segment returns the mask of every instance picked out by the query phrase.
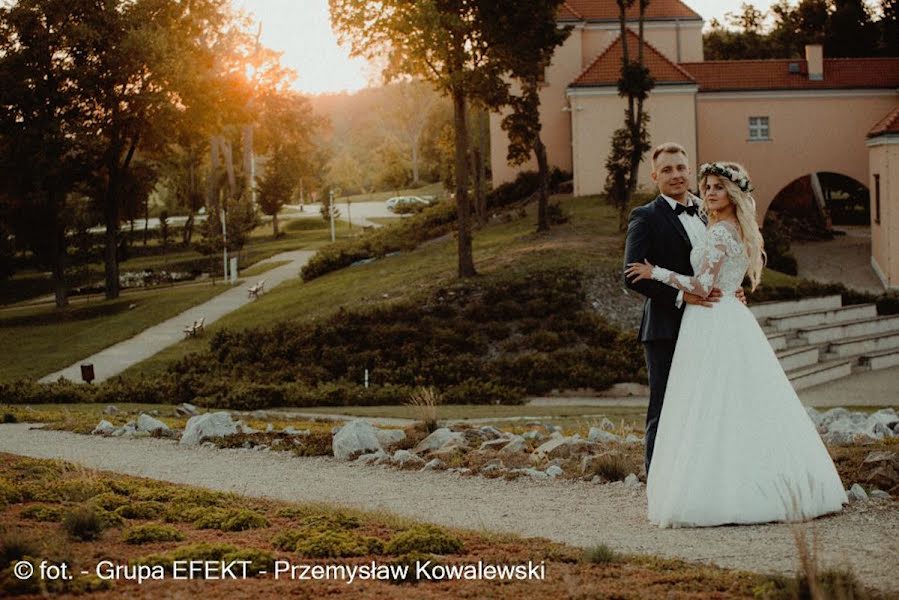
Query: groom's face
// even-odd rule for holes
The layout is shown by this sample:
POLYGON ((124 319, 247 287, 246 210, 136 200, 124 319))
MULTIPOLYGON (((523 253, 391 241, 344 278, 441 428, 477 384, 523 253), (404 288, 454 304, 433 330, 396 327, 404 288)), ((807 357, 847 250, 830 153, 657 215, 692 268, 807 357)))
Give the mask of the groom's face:
POLYGON ((690 175, 690 168, 686 156, 679 152, 674 153, 662 152, 656 157, 651 177, 657 184, 661 193, 674 199, 682 201, 688 190, 690 175))

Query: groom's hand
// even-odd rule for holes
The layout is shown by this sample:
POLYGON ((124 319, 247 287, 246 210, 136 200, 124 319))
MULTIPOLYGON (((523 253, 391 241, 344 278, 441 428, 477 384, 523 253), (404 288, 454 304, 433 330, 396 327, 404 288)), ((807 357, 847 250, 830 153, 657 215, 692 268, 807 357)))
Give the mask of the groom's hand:
POLYGON ((685 292, 683 298, 686 303, 696 305, 707 307, 712 307, 714 303, 719 302, 722 295, 721 289, 713 288, 708 297, 704 297, 685 292))

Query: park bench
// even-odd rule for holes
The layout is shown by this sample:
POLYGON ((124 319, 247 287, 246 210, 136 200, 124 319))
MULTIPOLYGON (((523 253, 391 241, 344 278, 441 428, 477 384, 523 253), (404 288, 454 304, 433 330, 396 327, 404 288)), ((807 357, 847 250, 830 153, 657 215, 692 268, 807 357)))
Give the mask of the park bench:
POLYGON ((194 337, 199 335, 204 331, 204 327, 205 317, 201 317, 192 324, 185 326, 183 330, 186 337, 194 337))
POLYGON ((248 298, 257 298, 260 294, 264 293, 264 289, 265 279, 258 282, 254 285, 248 288, 248 298))

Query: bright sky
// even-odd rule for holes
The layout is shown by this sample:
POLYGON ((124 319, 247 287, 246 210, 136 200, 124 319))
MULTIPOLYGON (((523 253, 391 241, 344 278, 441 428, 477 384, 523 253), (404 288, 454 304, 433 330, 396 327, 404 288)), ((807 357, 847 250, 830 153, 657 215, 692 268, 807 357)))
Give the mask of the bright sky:
MULTIPOLYGON (((294 85, 297 90, 308 93, 334 92, 343 90, 354 91, 367 86, 370 82, 377 83, 377 72, 362 60, 348 58, 349 51, 337 46, 336 37, 331 30, 327 0, 232 0, 234 7, 253 14, 262 24, 262 42, 269 48, 284 52, 281 63, 296 70, 298 78, 294 85)), ((686 4, 708 21, 715 17, 724 24, 724 15, 729 12, 739 12, 740 6, 744 0, 685 0, 686 4)), ((767 10, 776 0, 747 0, 760 10, 767 10)))

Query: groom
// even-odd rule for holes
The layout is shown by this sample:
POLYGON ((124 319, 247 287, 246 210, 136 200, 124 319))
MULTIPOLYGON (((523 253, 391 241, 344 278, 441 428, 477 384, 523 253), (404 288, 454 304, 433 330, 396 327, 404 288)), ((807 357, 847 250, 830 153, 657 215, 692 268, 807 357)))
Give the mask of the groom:
MULTIPOLYGON (((647 258, 651 264, 682 274, 694 275, 690 259, 690 250, 704 243, 706 220, 698 214, 699 200, 689 192, 690 169, 686 151, 681 145, 668 142, 655 147, 651 152, 652 179, 658 186, 660 193, 657 198, 645 205, 636 208, 631 212, 627 234, 624 264, 641 263, 647 258)), ((640 339, 644 346, 650 390, 650 400, 646 418, 645 443, 645 468, 648 475, 666 387, 685 305, 689 304, 710 307, 721 299, 721 291, 715 288, 707 298, 683 292, 654 280, 629 281, 626 276, 624 282, 626 286, 646 297, 640 329, 640 339)), ((743 292, 740 288, 736 295, 744 302, 743 292)))

